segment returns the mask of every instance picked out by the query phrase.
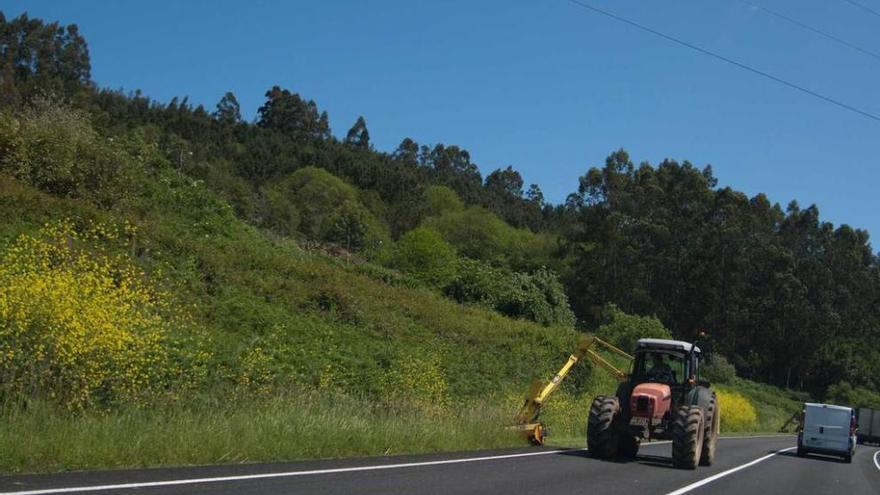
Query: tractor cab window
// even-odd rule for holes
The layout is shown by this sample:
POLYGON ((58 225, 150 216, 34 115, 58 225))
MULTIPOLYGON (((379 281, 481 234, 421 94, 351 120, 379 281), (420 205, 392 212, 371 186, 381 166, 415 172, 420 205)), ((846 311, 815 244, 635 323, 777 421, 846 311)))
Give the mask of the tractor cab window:
POLYGON ((661 351, 649 351, 641 353, 635 364, 634 376, 638 379, 644 381, 672 384, 681 383, 687 375, 686 362, 686 355, 661 351))

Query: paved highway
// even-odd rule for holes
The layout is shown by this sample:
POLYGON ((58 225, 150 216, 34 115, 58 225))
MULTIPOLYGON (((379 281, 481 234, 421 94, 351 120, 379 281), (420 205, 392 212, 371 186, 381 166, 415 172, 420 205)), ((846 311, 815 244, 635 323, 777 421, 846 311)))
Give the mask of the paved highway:
POLYGON ((689 471, 673 469, 669 458, 670 446, 667 442, 643 445, 638 459, 630 461, 603 461, 591 458, 585 450, 527 449, 289 463, 73 473, 0 477, 0 494, 43 495, 68 493, 161 495, 184 494, 246 494, 261 495, 290 494, 510 494, 549 493, 707 494, 880 494, 880 448, 859 445, 851 465, 834 458, 816 456, 797 458, 794 454, 794 436, 777 437, 725 438, 720 440, 715 466, 689 471))

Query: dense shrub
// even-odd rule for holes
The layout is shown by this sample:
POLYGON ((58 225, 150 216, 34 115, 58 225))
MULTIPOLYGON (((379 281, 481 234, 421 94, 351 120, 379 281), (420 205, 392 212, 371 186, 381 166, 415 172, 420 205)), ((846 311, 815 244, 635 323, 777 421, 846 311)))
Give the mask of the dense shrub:
POLYGON ((563 289, 555 274, 544 267, 530 274, 515 272, 511 275, 500 300, 496 304, 496 308, 502 313, 512 317, 522 317, 546 325, 558 325, 573 326, 575 320, 574 315, 568 305, 568 301, 563 289))
POLYGON ((457 276, 443 289, 446 294, 459 302, 476 304, 496 310, 508 316, 527 319, 546 325, 558 325, 573 326, 574 316, 568 305, 568 301, 561 284, 553 272, 543 267, 532 273, 513 272, 493 267, 484 262, 466 259, 461 261, 457 276))
POLYGON ((736 377, 736 372, 735 368, 723 355, 715 353, 710 355, 707 360, 703 362, 700 371, 702 377, 714 383, 731 383, 736 377))
POLYGON ((506 253, 507 241, 505 234, 512 229, 496 216, 487 210, 479 207, 472 207, 459 211, 449 211, 437 217, 428 218, 424 224, 435 229, 464 256, 485 261, 496 264, 503 264, 506 253))
POLYGON ((121 231, 98 223, 78 230, 68 221, 46 226, 37 236, 22 235, 3 253, 0 268, 0 372, 3 397, 12 398, 34 395, 47 396, 70 408, 76 409, 95 403, 135 400, 172 386, 181 387, 196 376, 178 366, 183 362, 204 362, 205 356, 193 356, 183 359, 173 356, 170 334, 181 322, 171 316, 163 295, 143 283, 144 274, 121 256, 115 256, 97 249, 101 242, 113 244, 134 233, 131 227, 121 231))
POLYGON ((401 237, 395 247, 392 261, 395 267, 432 286, 442 287, 448 284, 455 276, 457 269, 457 257, 455 249, 435 230, 427 227, 419 227, 408 232, 401 237))
POLYGON ((389 241, 388 230, 359 199, 357 189, 326 171, 313 167, 307 167, 297 171, 264 191, 265 200, 267 204, 264 223, 282 234, 289 235, 294 232, 300 232, 309 239, 336 243, 352 251, 361 251, 371 255, 376 255, 386 248, 389 241))
POLYGON ((484 262, 465 258, 460 260, 456 276, 444 288, 444 293, 456 301, 464 303, 473 303, 493 310, 503 297, 504 287, 508 280, 508 274, 500 269, 495 268, 484 262))
POLYGON ((427 216, 438 216, 446 212, 458 212, 463 210, 464 206, 457 193, 448 187, 435 185, 427 187, 424 193, 424 197, 427 207, 427 216))
POLYGON ((614 344, 629 353, 635 348, 637 340, 641 338, 655 338, 672 339, 672 334, 656 317, 631 315, 624 312, 611 303, 603 307, 602 316, 603 323, 596 329, 596 335, 614 344))
POLYGON ((0 116, 0 169, 42 190, 59 195, 87 198, 102 206, 109 206, 118 201, 125 193, 127 182, 125 174, 132 170, 125 166, 124 156, 112 141, 101 137, 93 129, 87 114, 70 108, 58 101, 41 97, 35 99, 33 105, 23 108, 17 114, 5 113, 0 116))
MULTIPOLYGON (((439 215, 426 218, 422 224, 435 229, 464 256, 486 262, 497 267, 504 267, 514 271, 532 271, 544 266, 555 266, 552 253, 556 247, 556 236, 534 233, 528 230, 514 228, 485 208, 473 206, 461 209, 456 206, 444 206, 439 215)), ((436 187, 428 191, 441 191, 446 188, 436 187)))

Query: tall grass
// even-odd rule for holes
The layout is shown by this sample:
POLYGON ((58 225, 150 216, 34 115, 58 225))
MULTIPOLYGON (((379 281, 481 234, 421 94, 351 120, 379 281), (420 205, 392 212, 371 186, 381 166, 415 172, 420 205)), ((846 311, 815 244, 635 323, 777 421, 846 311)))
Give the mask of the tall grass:
POLYGON ((523 440, 505 428, 511 413, 495 405, 474 401, 451 412, 426 413, 417 407, 402 406, 391 408, 346 396, 311 392, 260 399, 246 398, 225 400, 221 397, 193 399, 189 404, 156 408, 124 408, 101 412, 94 409, 71 414, 45 402, 32 403, 27 409, 5 406, 0 423, 0 472, 46 472, 64 470, 251 462, 340 457, 385 455, 520 446, 523 440))

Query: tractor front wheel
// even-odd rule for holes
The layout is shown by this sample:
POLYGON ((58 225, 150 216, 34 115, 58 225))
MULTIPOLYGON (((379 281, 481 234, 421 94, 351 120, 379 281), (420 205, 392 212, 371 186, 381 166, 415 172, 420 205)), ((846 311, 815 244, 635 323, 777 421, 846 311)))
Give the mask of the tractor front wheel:
POLYGON ((640 438, 628 433, 619 433, 618 450, 618 454, 622 457, 630 459, 636 458, 640 447, 640 438))
POLYGON ((705 430, 703 413, 701 408, 697 406, 683 406, 678 409, 676 418, 672 426, 672 458, 674 467, 685 469, 695 469, 701 458, 705 430))
POLYGON ((614 458, 618 452, 618 435, 614 427, 614 421, 620 410, 619 403, 617 397, 598 396, 592 402, 587 425, 587 446, 590 453, 595 457, 602 459, 614 458))

